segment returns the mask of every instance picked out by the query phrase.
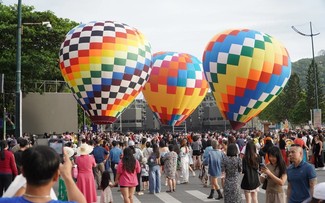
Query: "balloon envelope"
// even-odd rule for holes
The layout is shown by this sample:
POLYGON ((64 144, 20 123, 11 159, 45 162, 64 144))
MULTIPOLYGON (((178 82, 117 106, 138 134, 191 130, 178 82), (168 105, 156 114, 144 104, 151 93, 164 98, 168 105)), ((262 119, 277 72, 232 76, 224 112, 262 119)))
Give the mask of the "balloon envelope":
POLYGON ((208 90, 208 85, 203 73, 202 64, 196 57, 184 53, 168 52, 160 52, 153 55, 153 61, 152 70, 149 79, 144 88, 143 91, 144 96, 151 109, 162 124, 173 126, 178 126, 194 111, 204 98, 208 90))
POLYGON ((225 31, 213 37, 206 47, 203 57, 203 65, 205 74, 219 109, 223 117, 229 121, 234 129, 238 129, 257 115, 272 101, 280 94, 287 82, 291 74, 291 62, 287 51, 283 45, 271 36, 257 31, 245 29, 234 29, 225 31))
POLYGON ((135 98, 139 94, 148 78, 151 70, 151 48, 149 43, 139 31, 125 24, 111 21, 97 21, 86 24, 81 24, 74 28, 67 34, 65 39, 60 48, 60 66, 61 72, 76 99, 94 123, 100 124, 113 123, 122 112, 135 98))

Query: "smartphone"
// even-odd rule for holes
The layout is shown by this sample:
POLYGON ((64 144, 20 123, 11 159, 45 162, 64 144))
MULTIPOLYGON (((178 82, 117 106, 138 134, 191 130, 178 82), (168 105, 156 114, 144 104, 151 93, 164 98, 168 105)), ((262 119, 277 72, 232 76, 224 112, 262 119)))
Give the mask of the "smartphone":
POLYGON ((265 167, 264 168, 267 166, 263 163, 258 164, 260 165, 260 169, 261 168, 265 167))
POLYGON ((53 148, 59 155, 60 156, 60 160, 63 164, 64 147, 64 141, 60 139, 50 139, 48 143, 49 147, 53 148))

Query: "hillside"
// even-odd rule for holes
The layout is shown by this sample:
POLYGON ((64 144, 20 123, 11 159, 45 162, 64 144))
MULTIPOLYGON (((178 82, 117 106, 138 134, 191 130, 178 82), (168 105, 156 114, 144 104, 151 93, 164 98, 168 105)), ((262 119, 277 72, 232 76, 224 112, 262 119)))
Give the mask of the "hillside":
MULTIPOLYGON (((311 58, 304 58, 306 59, 301 59, 297 61, 292 63, 292 72, 296 73, 299 76, 300 80, 301 87, 304 89, 306 88, 306 77, 307 71, 312 60, 311 58)), ((325 84, 324 86, 325 80, 325 55, 323 55, 315 57, 316 64, 317 63, 320 76, 320 86, 321 84, 323 88, 323 92, 325 92, 325 84)))

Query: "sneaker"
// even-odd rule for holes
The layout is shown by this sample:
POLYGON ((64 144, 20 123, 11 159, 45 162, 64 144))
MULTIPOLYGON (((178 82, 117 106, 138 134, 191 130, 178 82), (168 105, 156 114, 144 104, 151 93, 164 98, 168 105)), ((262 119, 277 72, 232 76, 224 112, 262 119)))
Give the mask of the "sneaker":
POLYGON ((192 174, 193 177, 197 176, 196 175, 195 171, 193 171, 192 174))
POLYGON ((145 194, 143 192, 140 192, 136 193, 140 196, 145 194))

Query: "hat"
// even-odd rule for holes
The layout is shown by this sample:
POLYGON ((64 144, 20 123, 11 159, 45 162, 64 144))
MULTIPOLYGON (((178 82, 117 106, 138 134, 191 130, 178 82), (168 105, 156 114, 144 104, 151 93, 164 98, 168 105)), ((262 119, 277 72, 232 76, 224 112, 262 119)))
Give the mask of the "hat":
POLYGON ((83 144, 81 144, 79 148, 77 150, 77 154, 80 155, 86 155, 90 154, 93 150, 93 147, 85 143, 83 144))
POLYGON ((314 191, 313 197, 319 200, 325 200, 325 182, 321 182, 323 183, 318 183, 316 186, 315 184, 314 191))
POLYGON ((135 144, 135 142, 131 140, 130 142, 129 140, 129 146, 134 146, 135 144))
POLYGON ((70 147, 64 147, 64 150, 65 152, 68 156, 70 159, 74 154, 74 150, 70 147))

